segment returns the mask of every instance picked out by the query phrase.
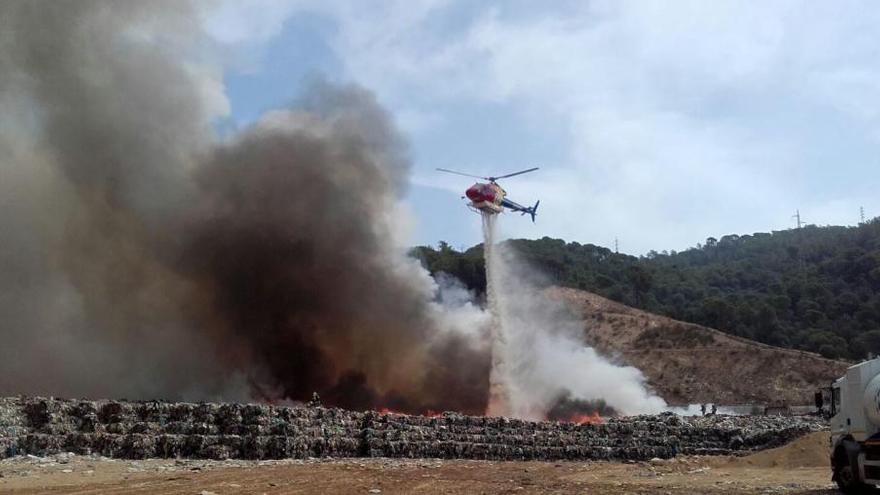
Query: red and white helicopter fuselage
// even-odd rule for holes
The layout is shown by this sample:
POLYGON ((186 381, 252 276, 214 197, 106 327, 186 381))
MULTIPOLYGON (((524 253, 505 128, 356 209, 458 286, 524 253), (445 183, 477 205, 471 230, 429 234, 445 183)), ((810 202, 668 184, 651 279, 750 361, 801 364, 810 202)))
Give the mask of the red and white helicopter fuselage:
POLYGON ((502 203, 506 195, 506 191, 498 185, 493 183, 477 183, 466 190, 465 195, 472 202, 468 205, 478 210, 490 213, 499 213, 503 211, 503 207, 502 203))

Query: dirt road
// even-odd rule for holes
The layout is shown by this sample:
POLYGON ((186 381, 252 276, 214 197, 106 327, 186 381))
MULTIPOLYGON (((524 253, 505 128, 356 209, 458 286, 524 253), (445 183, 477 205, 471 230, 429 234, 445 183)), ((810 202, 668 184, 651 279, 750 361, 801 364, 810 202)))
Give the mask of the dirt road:
POLYGON ((252 494, 401 494, 405 493, 446 494, 546 493, 565 494, 667 494, 833 494, 827 463, 827 434, 817 432, 787 446, 740 458, 718 457, 690 457, 642 463, 581 462, 571 463, 363 459, 296 461, 188 461, 162 460, 126 461, 77 456, 8 459, 0 462, 0 493, 26 494, 47 493, 84 494, 172 494, 219 495, 245 493, 252 494))

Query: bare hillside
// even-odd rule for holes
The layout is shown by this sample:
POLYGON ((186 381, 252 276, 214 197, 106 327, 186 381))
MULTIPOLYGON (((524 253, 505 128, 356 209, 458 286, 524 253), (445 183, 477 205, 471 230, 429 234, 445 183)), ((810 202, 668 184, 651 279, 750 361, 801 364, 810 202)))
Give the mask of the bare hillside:
POLYGON ((779 348, 732 336, 716 330, 638 310, 591 293, 574 289, 554 287, 549 289, 553 295, 566 301, 572 309, 584 317, 584 336, 587 343, 618 362, 639 368, 657 393, 672 404, 711 402, 725 404, 759 403, 778 404, 785 400, 789 405, 811 404, 816 387, 826 386, 850 365, 846 362, 827 359, 813 353, 779 348))

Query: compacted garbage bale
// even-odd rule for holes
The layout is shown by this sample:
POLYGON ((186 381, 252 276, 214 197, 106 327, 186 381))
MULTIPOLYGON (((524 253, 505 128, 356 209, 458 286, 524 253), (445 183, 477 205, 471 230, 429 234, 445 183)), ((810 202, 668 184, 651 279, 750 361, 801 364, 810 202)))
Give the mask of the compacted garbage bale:
POLYGON ((272 459, 318 457, 373 457, 448 458, 510 460, 642 460, 672 457, 679 454, 719 455, 741 453, 778 446, 804 434, 827 427, 819 418, 793 417, 732 417, 728 416, 682 417, 666 414, 607 419, 601 424, 577 424, 561 422, 536 422, 505 418, 465 416, 456 412, 430 417, 351 411, 317 406, 303 407, 284 407, 262 404, 187 403, 70 400, 34 397, 30 398, 0 398, 0 457, 25 454, 46 455, 68 452, 126 458, 147 458, 272 459))

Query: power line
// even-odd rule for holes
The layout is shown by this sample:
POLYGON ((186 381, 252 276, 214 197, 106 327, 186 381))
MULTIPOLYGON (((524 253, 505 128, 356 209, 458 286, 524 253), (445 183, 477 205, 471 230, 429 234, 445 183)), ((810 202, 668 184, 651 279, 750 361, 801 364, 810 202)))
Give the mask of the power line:
MULTIPOLYGON (((800 274, 802 279, 806 280, 806 275, 804 258, 801 252, 798 250, 796 255, 799 267, 800 274)), ((805 223, 802 219, 798 208, 796 214, 791 217, 795 218, 797 222, 797 229, 800 230, 805 223)), ((799 234, 795 236, 798 240, 798 244, 802 239, 802 235, 799 234)))
POLYGON ((796 214, 792 216, 792 218, 796 218, 797 224, 797 228, 800 229, 805 222, 802 221, 800 214, 798 209, 797 211, 796 209, 796 214))

